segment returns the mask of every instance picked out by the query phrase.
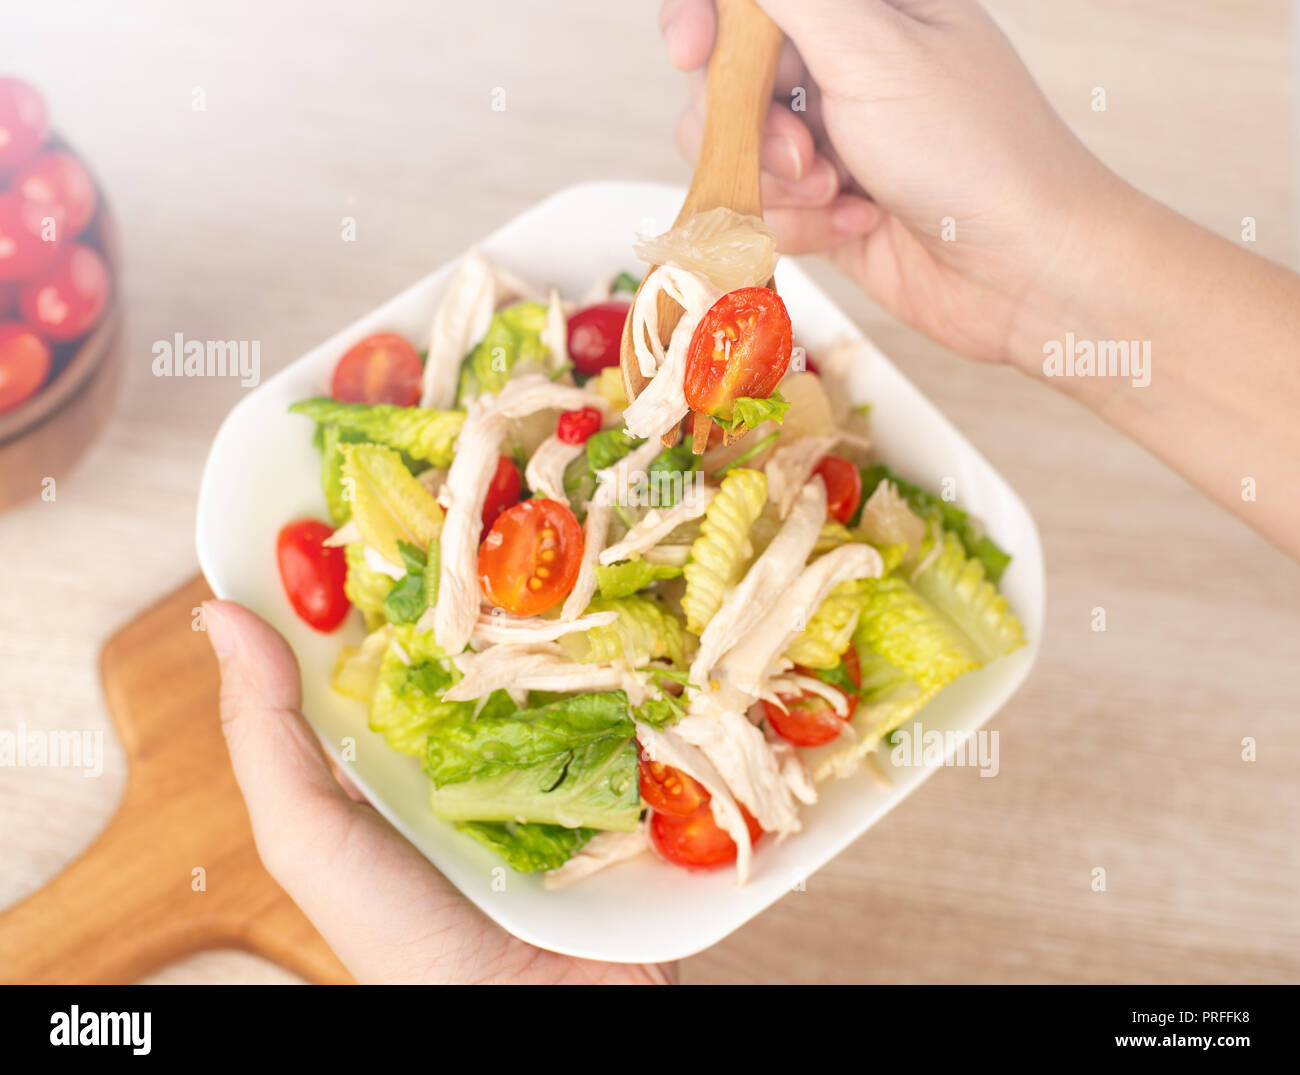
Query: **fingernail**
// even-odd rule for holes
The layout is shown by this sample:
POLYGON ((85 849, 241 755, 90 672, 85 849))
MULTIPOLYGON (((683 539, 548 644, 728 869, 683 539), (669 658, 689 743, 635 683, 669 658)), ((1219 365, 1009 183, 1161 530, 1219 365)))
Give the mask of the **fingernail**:
POLYGON ((229 629, 229 623, 219 606, 211 602, 203 602, 201 606, 203 611, 203 625, 215 654, 220 662, 232 656, 235 649, 235 641, 229 629))
POLYGON ((796 144, 788 137, 776 135, 765 138, 761 155, 766 168, 779 178, 792 182, 796 182, 803 178, 804 173, 803 164, 796 144))
POLYGON ((862 201, 853 201, 838 205, 832 211, 830 217, 831 226, 837 232, 843 234, 858 234, 870 229, 875 220, 875 212, 872 206, 862 201))

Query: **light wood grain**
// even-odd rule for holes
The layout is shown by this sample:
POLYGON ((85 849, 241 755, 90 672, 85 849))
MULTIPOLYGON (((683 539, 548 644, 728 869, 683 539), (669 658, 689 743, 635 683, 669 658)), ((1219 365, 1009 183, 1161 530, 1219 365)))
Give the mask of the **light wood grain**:
MULTIPOLYGON (((121 621, 194 572, 193 513, 199 467, 220 418, 243 394, 238 385, 152 378, 149 345, 178 331, 201 338, 260 339, 267 375, 537 199, 566 184, 598 176, 686 180, 672 144, 673 113, 686 88, 661 58, 653 3, 273 4, 196 7, 153 0, 95 7, 50 0, 4 22, 5 60, 46 88, 57 124, 90 157, 114 199, 123 236, 128 349, 122 404, 98 450, 58 487, 58 497, 0 517, 0 723, 110 731, 104 777, 54 769, 0 771, 0 906, 31 893, 90 843, 114 809, 126 779, 96 678, 97 649, 121 621), (342 217, 356 218, 357 242, 340 241, 342 217), (207 112, 190 110, 194 87, 207 91, 207 112), (506 89, 506 111, 491 111, 493 88, 506 89)), ((1030 682, 992 723, 1001 734, 1002 770, 995 780, 957 769, 942 772, 807 885, 682 970, 685 981, 1294 981, 1300 978, 1300 804, 1293 771, 1300 752, 1300 569, 1089 414, 1007 371, 968 366, 892 322, 822 264, 811 265, 819 280, 1022 493, 1043 532, 1050 594, 1045 646, 1030 682), (1108 892, 1089 890, 1093 866, 1108 870, 1108 892), (1093 607, 1107 609, 1108 631, 1088 629, 1093 607), (1258 761, 1241 761, 1242 737, 1258 740, 1258 761)), ((993 7, 1053 102, 1093 150, 1140 187, 1236 242, 1244 215, 1258 220, 1258 252, 1294 266, 1296 229, 1291 40, 1283 1, 999 0, 993 7), (1094 114, 1089 95, 1105 86, 1109 109, 1094 114)), ((239 980, 277 973, 217 954, 160 971, 161 980, 239 980)))

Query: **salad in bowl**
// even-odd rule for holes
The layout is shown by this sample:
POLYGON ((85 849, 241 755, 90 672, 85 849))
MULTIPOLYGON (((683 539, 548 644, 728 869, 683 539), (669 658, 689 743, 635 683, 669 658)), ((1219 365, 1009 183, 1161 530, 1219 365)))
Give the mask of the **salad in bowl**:
POLYGON ((367 632, 359 644, 340 648, 330 687, 366 706, 369 727, 428 776, 429 809, 524 873, 541 871, 551 888, 647 853, 686 869, 734 868, 741 884, 761 868, 763 844, 795 839, 826 781, 854 778, 892 734, 953 681, 1022 647, 1025 633, 996 586, 1010 558, 958 504, 893 473, 872 441, 869 410, 851 407, 841 379, 853 346, 809 356, 773 283, 776 243, 761 221, 716 209, 635 245, 650 274, 601 279, 578 302, 510 273, 470 250, 444 289, 426 342, 385 331, 363 338, 338 359, 326 393, 291 406, 319 450, 325 519, 285 519, 275 553, 284 590, 299 617, 322 633, 360 616, 367 632), (635 370, 619 369, 625 333, 635 356, 635 370), (661 334, 664 303, 681 317, 661 334))

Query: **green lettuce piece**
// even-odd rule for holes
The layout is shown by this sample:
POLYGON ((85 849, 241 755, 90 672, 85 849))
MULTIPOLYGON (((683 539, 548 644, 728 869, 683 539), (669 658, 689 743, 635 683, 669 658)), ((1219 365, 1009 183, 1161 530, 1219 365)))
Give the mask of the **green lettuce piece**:
POLYGON ((331 520, 335 528, 343 526, 351 516, 351 508, 345 493, 343 479, 343 455, 340 449, 341 444, 365 441, 361 435, 340 430, 336 424, 318 425, 317 444, 322 453, 322 486, 331 520))
POLYGON ((796 664, 815 670, 832 669, 840 665, 841 657, 850 644, 861 613, 869 601, 874 579, 850 579, 836 585, 818 607, 802 632, 793 639, 784 654, 796 664))
POLYGON ((513 870, 523 873, 550 870, 560 867, 598 831, 591 828, 566 828, 562 826, 530 823, 470 821, 459 823, 457 829, 500 855, 513 870))
POLYGON ((632 832, 640 815, 638 753, 625 693, 619 692, 570 696, 537 708, 509 713, 458 714, 456 718, 441 722, 427 740, 425 767, 434 785, 431 801, 435 815, 451 821, 519 821, 632 832))
MULTIPOLYGON (((369 712, 369 728, 382 734, 394 750, 422 758, 426 756, 426 742, 434 730, 447 722, 473 720, 476 705, 473 701, 443 702, 442 694, 461 677, 437 645, 431 632, 418 632, 410 626, 393 626, 394 640, 381 661, 369 712)), ((489 698, 490 705, 501 706, 503 700, 513 706, 503 690, 489 698)))
POLYGON ((370 568, 366 562, 363 542, 351 542, 344 547, 346 568, 344 591, 349 600, 364 616, 368 630, 375 631, 386 619, 384 603, 395 582, 391 578, 370 568))
POLYGON ((967 558, 957 534, 944 534, 943 545, 937 557, 916 576, 912 584, 918 593, 955 623, 972 643, 984 662, 1005 655, 1025 644, 1023 628, 1006 601, 986 575, 984 561, 978 556, 967 558))
POLYGON ((700 535, 692 545, 684 573, 686 587, 681 602, 689 632, 700 634, 721 605, 728 590, 740 581, 754 554, 749 532, 766 504, 767 480, 762 472, 747 468, 740 468, 727 473, 702 522, 700 535))
POLYGON ((989 580, 997 584, 1012 557, 998 546, 967 513, 954 505, 900 478, 882 463, 862 469, 862 494, 857 514, 850 521, 850 526, 856 526, 861 513, 861 508, 884 479, 895 483, 901 496, 922 519, 936 521, 946 530, 956 535, 968 555, 980 561, 989 580))
POLYGON ((853 635, 853 641, 859 648, 860 664, 863 648, 882 657, 910 679, 926 688, 942 686, 983 663, 979 651, 949 618, 937 610, 904 580, 895 576, 874 580, 853 635))
POLYGON ((616 599, 629 596, 659 580, 674 578, 681 575, 683 571, 682 567, 666 564, 652 564, 642 560, 630 560, 608 565, 596 565, 595 571, 600 597, 607 599, 616 599))
POLYGON ((392 628, 387 624, 367 635, 360 647, 345 646, 339 653, 331 678, 331 687, 337 692, 368 704, 372 699, 383 657, 387 652, 393 636, 392 628))
POLYGON ((613 465, 642 443, 640 438, 632 437, 621 429, 600 430, 587 439, 585 446, 585 455, 592 471, 603 470, 613 465))
POLYGON ((647 469, 647 478, 651 507, 663 509, 675 506, 680 500, 687 486, 688 476, 699 468, 701 457, 693 454, 689 441, 684 441, 674 447, 665 449, 652 461, 647 469))
POLYGON ((396 451, 377 444, 343 444, 343 482, 348 491, 353 517, 365 543, 388 562, 396 566, 401 564, 400 543, 404 542, 425 550, 441 532, 443 513, 435 498, 410 472, 396 451))
POLYGON ((639 278, 627 272, 620 272, 614 281, 611 290, 611 294, 626 293, 634 295, 639 288, 641 282, 639 278))
POLYGON ((686 668, 694 651, 697 639, 688 634, 680 620, 657 599, 648 596, 630 595, 619 598, 595 597, 588 606, 586 612, 615 611, 619 618, 611 624, 563 636, 559 641, 566 653, 574 660, 586 663, 606 663, 622 658, 637 666, 658 659, 667 659, 677 668, 686 668))
POLYGON ((756 427, 764 421, 782 422, 786 413, 791 405, 777 390, 768 398, 740 397, 733 400, 728 414, 724 416, 712 415, 713 421, 733 434, 739 434, 756 427))
POLYGON ((327 426, 333 425, 349 439, 366 440, 401 452, 413 460, 440 467, 448 466, 454 454, 454 443, 465 419, 464 411, 443 411, 417 407, 405 407, 389 404, 342 403, 327 397, 315 397, 290 406, 290 412, 301 414, 327 426))
POLYGON ((547 307, 535 302, 523 302, 508 307, 494 314, 483 338, 470 352, 462 366, 458 397, 462 400, 469 396, 485 392, 496 394, 502 390, 515 366, 521 362, 532 362, 542 366, 549 356, 549 348, 542 342, 541 335, 546 323, 547 307))
POLYGON ((394 582, 384 601, 384 613, 391 624, 414 624, 428 608, 432 607, 436 601, 439 564, 439 541, 435 539, 428 554, 416 546, 400 541, 398 546, 407 574, 401 579, 394 582))

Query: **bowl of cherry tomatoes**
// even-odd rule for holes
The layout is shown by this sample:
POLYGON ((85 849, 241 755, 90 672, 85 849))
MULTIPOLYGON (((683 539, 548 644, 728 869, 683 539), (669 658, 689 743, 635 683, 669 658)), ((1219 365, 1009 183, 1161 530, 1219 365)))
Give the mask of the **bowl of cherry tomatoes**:
POLYGON ((112 220, 98 185, 83 160, 50 129, 47 107, 38 91, 21 80, 0 75, 0 510, 39 492, 81 456, 107 419, 120 375, 118 265, 112 220))

